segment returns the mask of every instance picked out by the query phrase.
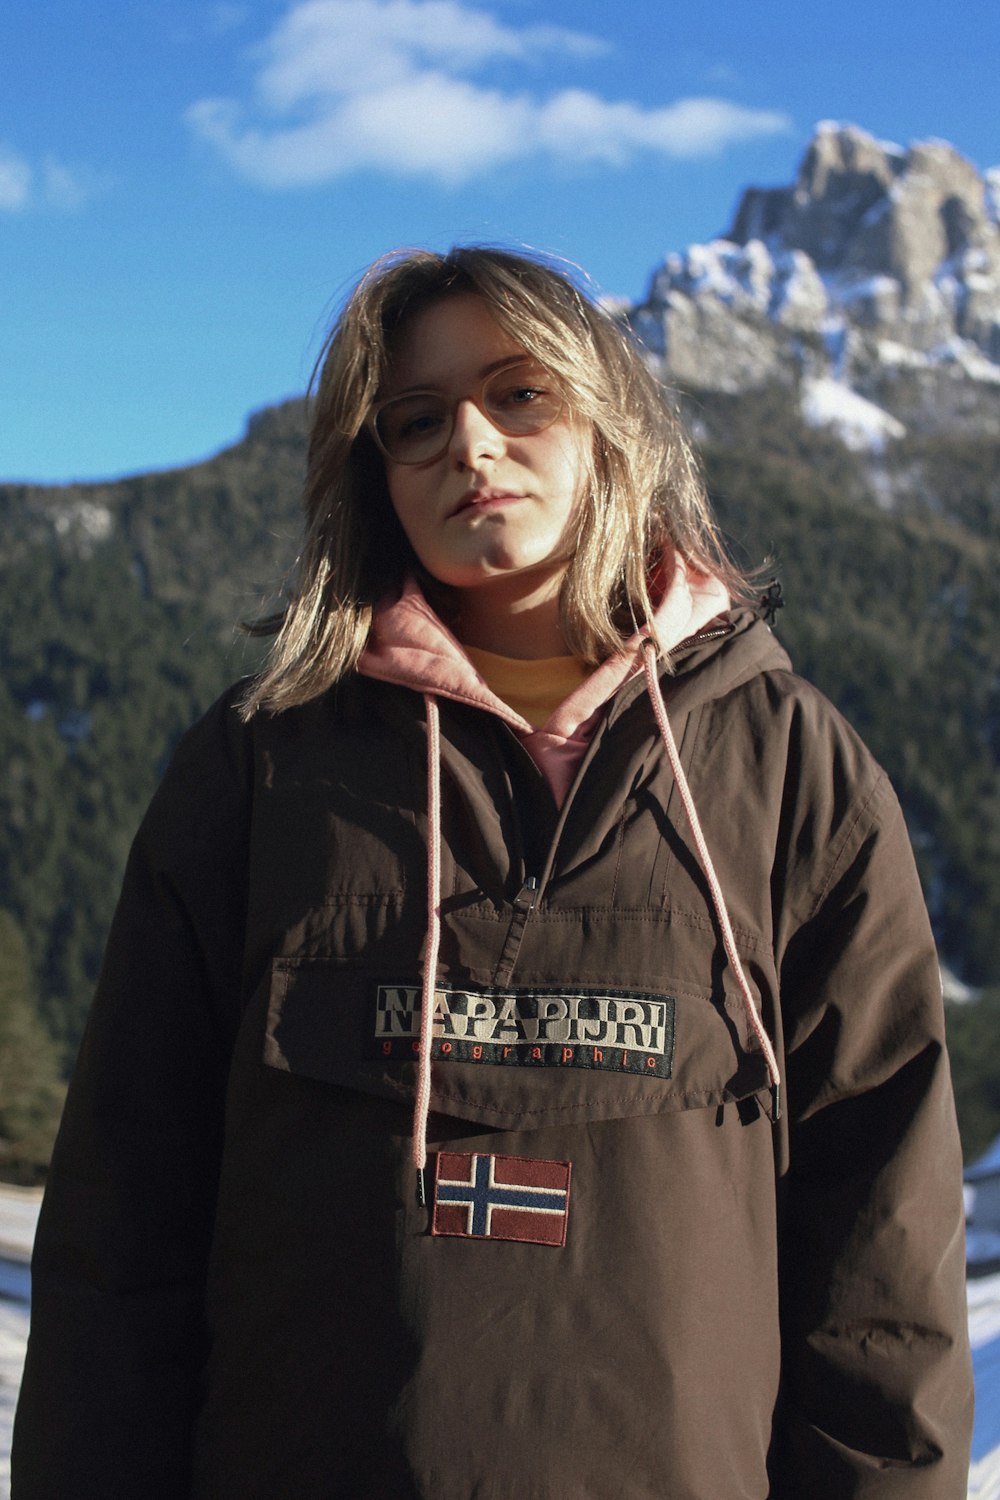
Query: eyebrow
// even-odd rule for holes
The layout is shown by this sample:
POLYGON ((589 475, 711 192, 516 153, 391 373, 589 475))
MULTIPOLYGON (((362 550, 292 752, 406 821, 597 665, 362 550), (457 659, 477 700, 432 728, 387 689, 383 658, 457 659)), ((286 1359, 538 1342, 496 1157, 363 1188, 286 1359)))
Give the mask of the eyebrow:
MULTIPOLYGON (((501 369, 524 363, 540 364, 536 357, 526 352, 522 354, 506 356, 480 367, 472 378, 482 381, 501 369)), ((436 393, 444 390, 444 385, 426 381, 422 381, 395 391, 392 396, 385 398, 391 400, 405 396, 427 391, 436 393)))

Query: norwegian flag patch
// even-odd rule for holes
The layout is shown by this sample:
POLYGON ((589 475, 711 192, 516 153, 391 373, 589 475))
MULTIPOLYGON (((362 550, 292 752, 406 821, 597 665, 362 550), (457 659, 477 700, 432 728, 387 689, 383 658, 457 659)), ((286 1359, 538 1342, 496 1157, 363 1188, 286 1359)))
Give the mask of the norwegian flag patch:
POLYGON ((526 1242, 561 1247, 565 1245, 568 1221, 571 1163, 509 1156, 439 1152, 436 1157, 432 1234, 439 1235, 526 1242))

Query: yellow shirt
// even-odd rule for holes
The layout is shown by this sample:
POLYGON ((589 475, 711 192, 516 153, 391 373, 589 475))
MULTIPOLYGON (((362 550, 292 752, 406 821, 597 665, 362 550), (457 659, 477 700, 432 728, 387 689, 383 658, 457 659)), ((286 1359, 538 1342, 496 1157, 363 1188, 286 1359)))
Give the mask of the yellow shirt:
POLYGON ((537 729, 544 725, 555 710, 588 676, 591 669, 573 655, 529 660, 511 658, 469 646, 465 650, 471 662, 493 693, 512 708, 537 729))

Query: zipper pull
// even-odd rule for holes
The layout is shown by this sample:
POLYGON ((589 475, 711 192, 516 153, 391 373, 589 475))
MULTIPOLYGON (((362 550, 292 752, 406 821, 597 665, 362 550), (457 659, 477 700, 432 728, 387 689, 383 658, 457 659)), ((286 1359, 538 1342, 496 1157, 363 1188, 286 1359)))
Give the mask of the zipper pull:
POLYGON ((514 906, 519 910, 530 913, 534 909, 539 889, 539 879, 534 876, 528 876, 514 900, 514 906))

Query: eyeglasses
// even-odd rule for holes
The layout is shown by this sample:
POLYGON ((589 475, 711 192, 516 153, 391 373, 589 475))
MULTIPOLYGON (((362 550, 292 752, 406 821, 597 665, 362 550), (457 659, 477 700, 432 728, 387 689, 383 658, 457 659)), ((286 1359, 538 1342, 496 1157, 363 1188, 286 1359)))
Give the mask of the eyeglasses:
POLYGON ((459 401, 468 400, 504 435, 517 436, 537 434, 556 422, 567 404, 549 372, 535 361, 521 359, 490 373, 474 391, 453 399, 434 391, 417 391, 381 402, 373 410, 370 428, 381 451, 392 462, 405 465, 428 463, 444 455, 451 441, 459 401))

